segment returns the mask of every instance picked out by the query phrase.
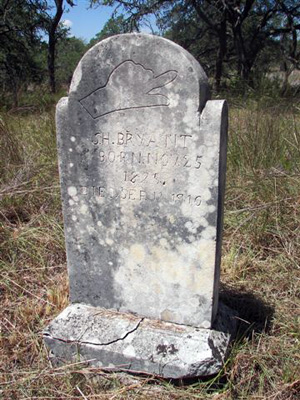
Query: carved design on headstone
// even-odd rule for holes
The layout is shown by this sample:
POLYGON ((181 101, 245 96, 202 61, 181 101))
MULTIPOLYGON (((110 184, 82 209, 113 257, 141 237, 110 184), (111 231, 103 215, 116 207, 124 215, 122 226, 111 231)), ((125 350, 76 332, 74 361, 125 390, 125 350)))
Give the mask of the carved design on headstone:
POLYGON ((162 106, 169 106, 170 102, 167 92, 164 87, 172 82, 176 79, 178 72, 175 70, 168 70, 156 76, 153 70, 145 67, 143 65, 132 60, 126 60, 114 68, 110 74, 105 85, 97 89, 78 101, 90 115, 94 120, 108 114, 123 110, 162 106))

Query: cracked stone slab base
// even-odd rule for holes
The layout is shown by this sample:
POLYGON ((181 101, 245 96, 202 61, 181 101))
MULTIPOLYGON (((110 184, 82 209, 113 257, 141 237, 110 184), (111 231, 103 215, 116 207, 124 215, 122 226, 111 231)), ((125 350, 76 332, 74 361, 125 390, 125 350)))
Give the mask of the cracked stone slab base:
POLYGON ((55 364, 59 364, 69 361, 86 361, 92 366, 117 370, 148 373, 174 379, 199 376, 207 376, 217 373, 222 367, 227 354, 230 342, 235 332, 236 326, 235 313, 223 304, 220 308, 214 329, 208 329, 198 328, 139 317, 134 315, 78 304, 72 304, 53 320, 43 333, 45 342, 50 351, 51 360, 55 364))

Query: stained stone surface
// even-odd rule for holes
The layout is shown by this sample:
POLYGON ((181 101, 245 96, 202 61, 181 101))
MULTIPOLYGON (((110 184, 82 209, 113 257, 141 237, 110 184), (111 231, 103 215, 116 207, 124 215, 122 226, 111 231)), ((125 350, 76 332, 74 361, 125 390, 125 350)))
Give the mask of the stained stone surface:
POLYGON ((213 329, 198 328, 139 317, 129 314, 124 314, 114 311, 78 304, 74 304, 66 308, 57 318, 53 320, 44 333, 44 339, 47 345, 51 349, 50 358, 54 364, 60 364, 67 361, 87 361, 90 365, 110 370, 122 370, 134 372, 145 372, 168 378, 183 378, 195 376, 207 376, 217 373, 223 365, 231 336, 235 330, 235 316, 225 305, 221 306, 213 329))
POLYGON ((79 64, 74 74, 68 98, 62 98, 57 108, 58 146, 71 302, 80 303, 196 327, 210 328, 217 310, 223 199, 226 152, 227 108, 224 101, 210 101, 207 78, 199 63, 181 47, 163 38, 139 34, 125 34, 104 40, 88 51, 79 64))

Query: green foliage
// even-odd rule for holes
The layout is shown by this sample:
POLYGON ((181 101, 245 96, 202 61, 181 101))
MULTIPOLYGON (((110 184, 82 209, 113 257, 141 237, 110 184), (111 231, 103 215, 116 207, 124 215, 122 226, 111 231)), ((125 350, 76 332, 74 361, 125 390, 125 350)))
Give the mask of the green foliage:
POLYGON ((106 23, 103 28, 100 32, 96 34, 94 38, 93 37, 89 43, 90 47, 102 40, 114 35, 130 32, 130 28, 123 14, 118 16, 112 16, 106 23))
POLYGON ((0 92, 5 95, 11 92, 13 99, 13 103, 17 106, 20 89, 32 82, 40 82, 40 79, 42 67, 37 56, 41 49, 41 44, 39 38, 40 23, 34 3, 30 1, 16 0, 0 0, 0 39, 1 43, 0 52, 0 92))
POLYGON ((284 1, 262 0, 224 1, 214 0, 194 1, 186 0, 143 0, 93 0, 92 3, 114 6, 116 15, 125 14, 127 23, 137 31, 148 15, 154 15, 162 34, 188 49, 205 68, 208 73, 215 75, 215 83, 218 91, 221 85, 221 79, 236 75, 245 80, 247 84, 254 86, 253 76, 259 70, 266 70, 275 62, 279 64, 283 61, 287 66, 287 75, 299 64, 300 58, 298 39, 300 28, 300 3, 295 0, 284 1))
POLYGON ((215 32, 212 30, 207 29, 205 22, 197 17, 197 14, 193 6, 187 2, 178 1, 171 6, 165 8, 162 12, 157 22, 165 37, 176 42, 193 54, 195 58, 199 61, 209 76, 215 72, 216 53, 218 48, 218 38, 215 32))
MULTIPOLYGON (((164 36, 178 43, 191 52, 199 61, 210 77, 214 78, 216 91, 229 85, 235 90, 239 88, 244 94, 250 86, 255 89, 261 86, 261 81, 267 73, 281 69, 284 76, 281 81, 282 94, 286 95, 290 94, 289 77, 293 70, 298 67, 300 58, 298 34, 300 27, 300 4, 294 0, 284 1, 260 0, 254 2, 250 0, 223 2, 218 1, 156 0, 92 0, 90 4, 103 6, 108 5, 116 7, 114 14, 101 31, 90 41, 89 46, 111 35, 141 30, 148 18, 156 20, 156 26, 164 36)), ((30 94, 37 86, 47 81, 47 69, 52 92, 56 90, 56 80, 59 86, 68 84, 73 70, 85 50, 84 44, 78 39, 68 37, 68 31, 59 23, 64 6, 76 5, 70 0, 60 0, 56 2, 44 0, 0 0, 0 84, 1 104, 9 107, 24 104, 24 92, 30 94), (47 44, 41 40, 41 32, 47 32, 49 39, 47 44)))
POLYGON ((46 6, 42 12, 40 13, 40 17, 43 25, 43 29, 47 32, 48 36, 47 57, 47 64, 49 80, 49 84, 51 92, 54 93, 56 92, 56 52, 57 42, 61 37, 65 37, 67 30, 60 23, 61 18, 63 14, 65 3, 72 7, 74 4, 73 0, 55 0, 54 5, 49 2, 45 1, 46 6))
POLYGON ((57 46, 56 69, 56 79, 59 86, 64 85, 68 85, 70 82, 74 71, 77 65, 81 58, 87 50, 87 46, 82 40, 75 37, 66 37, 59 40, 57 46))
POLYGON ((60 24, 64 3, 73 7, 74 3, 70 0, 60 0, 55 2, 43 0, 0 0, 0 38, 1 42, 0 53, 0 92, 2 96, 1 105, 18 106, 23 91, 26 91, 28 87, 33 87, 46 81, 48 75, 50 82, 51 90, 55 92, 56 76, 55 78, 56 68, 60 68, 58 79, 60 83, 66 83, 70 80, 70 76, 84 50, 84 44, 78 39, 67 39, 68 30, 60 24), (47 45, 42 39, 43 31, 47 34, 49 39, 47 45), (56 56, 60 52, 60 59, 57 64, 56 56), (57 43, 61 45, 57 50, 57 43))

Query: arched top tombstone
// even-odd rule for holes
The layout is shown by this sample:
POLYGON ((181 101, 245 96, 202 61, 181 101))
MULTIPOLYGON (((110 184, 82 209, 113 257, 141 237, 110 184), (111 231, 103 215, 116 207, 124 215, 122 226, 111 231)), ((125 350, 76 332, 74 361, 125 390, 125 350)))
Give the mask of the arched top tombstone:
POLYGON ((120 110, 148 107, 163 106, 173 109, 178 105, 181 109, 184 108, 184 100, 191 99, 196 109, 201 111, 209 97, 209 89, 207 77, 203 69, 193 56, 175 43, 161 37, 143 34, 124 34, 111 37, 98 43, 85 54, 75 70, 69 92, 70 99, 79 100, 93 118, 97 119, 103 115, 120 110), (110 107, 106 109, 104 105, 108 99, 110 107), (102 110, 100 105, 104 106, 102 110))
POLYGON ((82 303, 182 324, 210 328, 216 311, 220 254, 222 209, 225 166, 226 136, 226 112, 223 101, 210 101, 207 78, 201 66, 191 55, 179 46, 161 37, 141 34, 126 34, 112 37, 97 44, 85 54, 74 73, 68 98, 63 98, 58 104, 57 115, 60 171, 72 303, 82 303))
POLYGON ((71 304, 51 322, 44 334, 45 343, 51 348, 54 362, 65 360, 85 360, 97 367, 142 371, 170 378, 205 376, 217 373, 222 366, 235 325, 232 312, 222 306, 217 314, 223 199, 224 193, 226 153, 227 112, 225 101, 209 101, 209 89, 206 75, 197 61, 181 47, 161 37, 138 34, 127 34, 112 37, 99 43, 87 52, 80 62, 74 74, 68 98, 62 98, 57 107, 57 122, 59 161, 69 276, 71 304))

